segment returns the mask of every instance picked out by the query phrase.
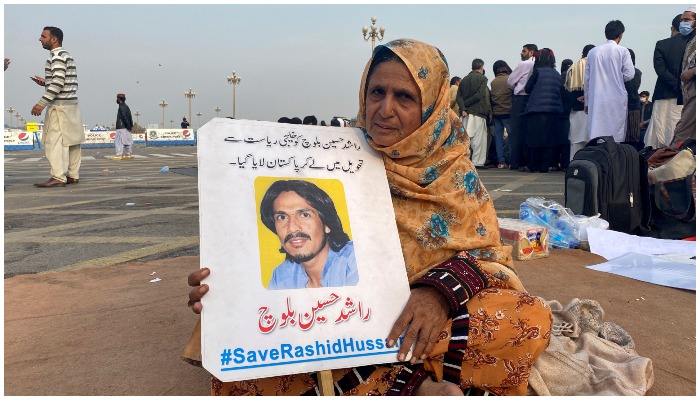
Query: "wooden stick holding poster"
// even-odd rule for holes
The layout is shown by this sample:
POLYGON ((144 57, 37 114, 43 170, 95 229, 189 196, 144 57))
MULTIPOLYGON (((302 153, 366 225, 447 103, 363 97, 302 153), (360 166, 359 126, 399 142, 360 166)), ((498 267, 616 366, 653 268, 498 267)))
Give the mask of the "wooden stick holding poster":
POLYGON ((215 118, 200 129, 198 152, 201 266, 210 268, 212 274, 205 281, 211 288, 202 301, 202 358, 204 367, 223 382, 318 371, 325 377, 333 369, 396 361, 398 346, 387 348, 384 340, 409 297, 409 289, 388 185, 381 156, 368 145, 359 129, 322 127, 215 118))

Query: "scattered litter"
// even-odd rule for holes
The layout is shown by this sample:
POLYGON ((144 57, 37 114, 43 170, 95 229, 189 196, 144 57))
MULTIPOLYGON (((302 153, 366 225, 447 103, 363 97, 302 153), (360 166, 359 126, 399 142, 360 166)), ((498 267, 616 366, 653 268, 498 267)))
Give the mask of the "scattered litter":
POLYGON ((637 298, 636 301, 639 301, 641 299, 637 298))
POLYGON ((150 275, 152 276, 156 274, 155 270, 154 273, 153 271, 150 275))
POLYGON ((162 280, 160 278, 156 278, 151 280, 148 282, 153 283, 158 282, 162 280))
POLYGON ((645 298, 643 297, 639 297, 642 299, 640 300, 645 300, 645 298))
POLYGON ((161 168, 160 173, 167 173, 169 171, 169 167, 167 166, 163 166, 165 167, 161 168))
POLYGON ((510 189, 494 189, 494 191, 508 192, 512 192, 512 190, 510 189))
POLYGON ((102 176, 106 176, 109 175, 110 171, 109 170, 105 168, 105 169, 102 170, 101 174, 102 176))
POLYGON ((152 205, 152 203, 150 202, 144 202, 144 205, 152 205))
POLYGON ((129 203, 126 203, 126 206, 133 206, 136 204, 132 202, 129 203))

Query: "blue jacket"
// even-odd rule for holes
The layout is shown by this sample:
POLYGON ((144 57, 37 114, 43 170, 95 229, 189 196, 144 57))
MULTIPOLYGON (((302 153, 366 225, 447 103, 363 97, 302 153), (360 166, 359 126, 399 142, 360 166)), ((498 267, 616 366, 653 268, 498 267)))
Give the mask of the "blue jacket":
POLYGON ((535 68, 526 85, 525 90, 530 96, 527 107, 526 113, 562 113, 562 106, 561 89, 562 83, 561 74, 553 68, 547 67, 535 68))

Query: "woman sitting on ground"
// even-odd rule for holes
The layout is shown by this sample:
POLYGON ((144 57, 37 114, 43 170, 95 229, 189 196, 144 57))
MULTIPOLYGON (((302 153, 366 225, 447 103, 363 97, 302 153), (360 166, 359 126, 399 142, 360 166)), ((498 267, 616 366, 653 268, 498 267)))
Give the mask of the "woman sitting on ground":
MULTIPOLYGON (((399 348, 397 363, 332 370, 336 394, 371 395, 395 394, 442 395, 483 394, 526 395, 529 372, 538 356, 548 346, 551 324, 551 311, 541 300, 525 291, 513 267, 510 246, 501 246, 495 208, 468 157, 469 139, 457 116, 449 107, 449 71, 443 55, 437 48, 414 40, 402 39, 378 46, 365 69, 360 88, 360 108, 356 125, 365 132, 369 144, 383 155, 411 291, 408 303, 388 334, 387 342, 392 347, 405 327, 408 332, 399 348), (414 356, 408 361, 405 356, 415 343, 414 356)), ((224 383, 212 377, 212 394, 298 395, 318 393, 315 373, 224 383)), ((201 298, 209 286, 199 284, 210 272, 205 268, 190 274, 189 285, 196 286, 189 294, 195 312, 202 312, 201 298)))

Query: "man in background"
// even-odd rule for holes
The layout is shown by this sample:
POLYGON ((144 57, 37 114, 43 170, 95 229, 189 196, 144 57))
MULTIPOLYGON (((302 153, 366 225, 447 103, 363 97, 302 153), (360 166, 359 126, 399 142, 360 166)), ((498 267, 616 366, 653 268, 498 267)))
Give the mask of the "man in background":
POLYGON ((571 112, 569 117, 570 127, 569 137, 570 145, 570 160, 572 160, 575 153, 586 145, 590 139, 588 129, 588 118, 584 110, 584 102, 585 98, 584 91, 584 84, 585 68, 588 55, 591 49, 595 47, 592 43, 583 47, 581 58, 577 63, 573 64, 567 72, 564 85, 569 94, 571 108, 571 112))
POLYGON ((678 84, 681 64, 686 43, 682 34, 678 36, 681 14, 672 19, 671 37, 657 41, 654 51, 654 68, 657 74, 657 78, 653 93, 653 98, 655 105, 644 138, 644 145, 656 148, 667 146, 672 139, 675 127, 681 115, 682 105, 677 104, 677 99, 680 89, 678 84))
POLYGON ((510 117, 510 121, 512 130, 508 134, 510 145, 510 169, 525 172, 527 163, 525 145, 526 125, 527 119, 525 114, 529 97, 524 89, 534 67, 534 54, 538 51, 538 47, 534 44, 525 44, 520 54, 522 60, 509 76, 507 81, 508 85, 513 91, 513 98, 510 117))
POLYGON ((457 98, 465 129, 470 138, 471 155, 471 159, 476 168, 483 168, 485 163, 488 149, 487 132, 487 119, 492 117, 490 97, 490 92, 487 85, 487 79, 484 75, 485 73, 483 60, 477 58, 472 61, 472 71, 462 79, 458 89, 457 98))
POLYGON ((696 8, 694 5, 687 8, 682 15, 679 30, 682 35, 686 38, 687 42, 682 61, 680 78, 681 84, 681 93, 683 104, 680 119, 676 125, 673 138, 670 144, 671 147, 677 147, 686 140, 696 138, 696 109, 695 105, 696 75, 695 71, 696 65, 696 8))
POLYGON ((34 76, 30 78, 37 84, 46 88, 44 94, 36 105, 30 110, 32 115, 39 116, 46 107, 46 113, 44 127, 41 141, 51 168, 51 178, 45 182, 33 185, 42 188, 62 187, 68 184, 77 184, 79 180, 79 171, 81 163, 81 144, 85 139, 77 93, 78 88, 77 71, 73 57, 62 47, 63 33, 58 27, 45 26, 39 40, 45 50, 49 50, 50 54, 45 64, 45 77, 34 76))
POLYGON ((187 121, 186 117, 183 117, 183 119, 181 123, 181 129, 187 129, 190 125, 191 124, 187 121))
POLYGON ((628 100, 624 83, 634 78, 635 71, 629 51, 620 45, 625 28, 622 22, 618 20, 612 20, 606 25, 605 32, 606 42, 593 48, 588 54, 584 78, 584 93, 585 99, 584 110, 588 115, 588 125, 589 137, 592 139, 603 136, 612 136, 617 143, 625 141, 628 100))
POLYGON ((131 147, 133 144, 133 138, 131 134, 131 131, 133 127, 132 115, 128 106, 125 102, 126 98, 124 93, 119 93, 116 100, 118 107, 117 119, 116 123, 115 148, 116 155, 111 159, 116 160, 128 160, 132 159, 131 152, 131 147))

